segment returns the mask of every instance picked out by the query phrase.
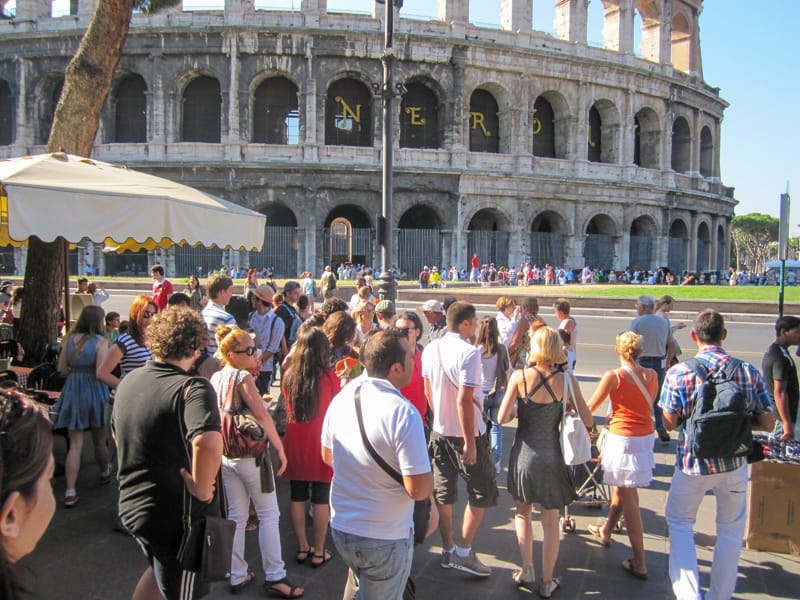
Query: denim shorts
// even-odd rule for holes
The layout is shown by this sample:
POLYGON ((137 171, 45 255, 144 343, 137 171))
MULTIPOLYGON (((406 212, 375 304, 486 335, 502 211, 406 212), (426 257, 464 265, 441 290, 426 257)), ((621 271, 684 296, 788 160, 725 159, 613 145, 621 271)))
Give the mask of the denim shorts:
POLYGON ((156 581, 162 596, 167 600, 181 600, 198 599, 208 594, 210 590, 209 585, 199 573, 185 571, 176 557, 174 552, 157 548, 144 542, 140 538, 135 538, 154 573, 156 581))
POLYGON ((458 497, 457 486, 459 476, 466 481, 469 505, 478 508, 487 508, 497 505, 498 491, 496 481, 496 474, 488 436, 482 435, 475 438, 476 446, 476 463, 471 465, 464 465, 462 458, 464 439, 460 437, 442 436, 432 431, 429 446, 429 453, 433 463, 434 483, 434 496, 437 504, 454 504, 458 497))

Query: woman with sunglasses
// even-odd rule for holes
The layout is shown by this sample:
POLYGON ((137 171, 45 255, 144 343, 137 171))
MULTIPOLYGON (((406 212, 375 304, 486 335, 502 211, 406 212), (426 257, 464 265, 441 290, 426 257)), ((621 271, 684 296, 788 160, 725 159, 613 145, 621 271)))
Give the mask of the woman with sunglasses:
MULTIPOLYGON (((285 598, 299 598, 304 594, 303 589, 292 585, 287 578, 285 565, 282 559, 279 526, 279 512, 274 481, 269 492, 264 492, 262 486, 262 463, 269 456, 232 458, 223 454, 221 471, 228 505, 228 517, 236 523, 231 570, 230 593, 238 593, 254 580, 255 574, 249 571, 245 557, 245 534, 251 499, 258 517, 258 539, 265 581, 262 587, 267 595, 285 598)), ((219 407, 222 412, 231 387, 235 404, 245 406, 263 427, 268 441, 276 451, 279 460, 278 475, 283 474, 287 463, 283 445, 274 424, 256 387, 252 373, 260 370, 259 356, 254 339, 243 330, 220 324, 215 332, 219 346, 215 357, 223 364, 223 368, 212 376, 210 381, 216 391, 219 407)))

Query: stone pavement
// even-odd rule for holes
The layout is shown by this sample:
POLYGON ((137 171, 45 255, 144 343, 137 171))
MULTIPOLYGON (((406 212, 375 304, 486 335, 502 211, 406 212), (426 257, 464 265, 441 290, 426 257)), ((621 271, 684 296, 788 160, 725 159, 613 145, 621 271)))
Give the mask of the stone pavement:
MULTIPOLYGON (((49 600, 128 600, 146 563, 133 541, 124 534, 112 531, 112 517, 107 486, 99 485, 88 439, 78 486, 81 502, 69 511, 58 505, 55 517, 36 551, 24 561, 35 573, 41 599, 49 600)), ((644 582, 627 575, 619 564, 630 555, 627 536, 616 533, 611 548, 602 548, 586 531, 586 525, 604 517, 607 508, 570 507, 577 522, 577 532, 563 534, 556 572, 563 585, 553 598, 673 598, 667 571, 668 545, 663 511, 673 465, 675 443, 656 443, 657 472, 652 486, 640 492, 650 579, 644 582)), ((419 599, 487 600, 539 596, 515 588, 510 578, 519 561, 513 526, 513 501, 505 490, 505 469, 498 481, 501 491, 498 507, 488 510, 474 547, 481 559, 495 570, 489 579, 477 579, 439 566, 440 539, 437 533, 416 549, 413 570, 419 599)), ((736 598, 800 598, 800 563, 796 557, 744 550, 741 557, 736 598)), ((306 588, 306 599, 340 599, 347 570, 338 557, 320 569, 294 563, 295 544, 288 517, 288 485, 282 478, 278 483, 283 551, 291 581, 306 588)), ((708 586, 708 571, 715 542, 712 497, 705 498, 699 514, 696 540, 704 588, 708 586)), ((260 573, 256 532, 247 536, 247 558, 260 583, 264 576, 260 573)), ((537 521, 534 528, 536 565, 538 574, 542 532, 537 521)), ((209 599, 229 598, 226 585, 214 584, 209 599)), ((262 597, 258 584, 250 586, 239 597, 246 598, 262 597)), ((514 427, 505 427, 505 458, 513 441, 514 427)), ((57 461, 63 463, 64 439, 57 437, 55 453, 57 461)), ((63 476, 53 481, 58 500, 64 493, 63 476)), ((584 394, 594 385, 583 383, 584 394)), ((462 504, 465 494, 461 487, 462 504)))

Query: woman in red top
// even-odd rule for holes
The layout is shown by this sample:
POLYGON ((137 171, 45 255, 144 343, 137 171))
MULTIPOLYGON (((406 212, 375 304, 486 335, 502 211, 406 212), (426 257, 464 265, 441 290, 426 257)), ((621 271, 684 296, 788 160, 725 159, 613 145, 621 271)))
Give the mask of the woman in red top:
POLYGON ((283 378, 283 392, 287 408, 287 423, 283 442, 287 459, 287 467, 283 476, 290 480, 291 519, 298 545, 296 559, 299 564, 311 557, 311 567, 319 567, 331 559, 331 554, 325 547, 329 515, 329 500, 332 471, 321 459, 321 430, 324 417, 332 399, 340 390, 339 382, 333 370, 329 368, 330 345, 324 333, 317 328, 301 327, 293 349, 293 359, 283 378), (306 534, 305 503, 309 498, 309 489, 313 514, 314 544, 310 546, 306 534))
POLYGON ((422 322, 417 313, 413 311, 402 311, 395 317, 394 327, 403 330, 409 339, 409 343, 414 349, 414 367, 412 376, 409 384, 400 390, 401 394, 413 404, 420 414, 423 420, 423 425, 427 434, 430 429, 428 414, 428 403, 425 394, 421 362, 422 346, 418 343, 423 331, 422 322))
POLYGON ((627 572, 641 579, 647 579, 642 522, 637 488, 649 486, 655 466, 653 451, 654 428, 651 416, 652 404, 658 385, 657 376, 654 370, 639 366, 636 361, 642 354, 641 336, 631 331, 619 333, 616 339, 615 351, 620 360, 621 368, 606 372, 588 404, 589 409, 594 411, 609 397, 611 401, 607 440, 602 451, 603 480, 605 484, 615 486, 608 517, 603 525, 590 525, 587 530, 598 538, 603 546, 610 546, 612 530, 623 514, 634 557, 623 561, 622 566, 627 572))

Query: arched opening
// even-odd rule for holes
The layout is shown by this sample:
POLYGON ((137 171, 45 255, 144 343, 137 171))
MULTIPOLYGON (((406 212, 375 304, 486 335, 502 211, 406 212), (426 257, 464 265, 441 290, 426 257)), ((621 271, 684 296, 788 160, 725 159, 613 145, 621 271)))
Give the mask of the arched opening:
POLYGON ((369 147, 373 145, 372 132, 372 95, 366 85, 352 78, 344 78, 331 83, 326 94, 325 123, 325 145, 352 146, 369 147))
POLYGON ((51 74, 46 77, 40 85, 37 95, 37 128, 36 143, 42 145, 47 144, 52 126, 55 110, 59 100, 63 88, 64 80, 63 74, 51 74))
POLYGON ((111 138, 112 143, 142 143, 147 141, 147 103, 146 96, 147 86, 141 75, 135 74, 124 78, 117 86, 114 96, 114 132, 111 138))
POLYGON ((714 173, 714 148, 713 137, 710 129, 708 126, 704 126, 701 131, 700 148, 700 172, 703 177, 712 177, 714 173))
POLYGON ((566 224, 563 218, 554 211, 544 211, 534 218, 531 226, 529 259, 532 264, 541 265, 549 264, 556 265, 563 265, 565 261, 565 248, 566 224))
POLYGON ((209 76, 201 76, 192 80, 185 88, 183 94, 182 142, 193 142, 219 143, 221 139, 221 101, 220 84, 216 78, 209 76))
POLYGON ((600 114, 596 107, 592 106, 589 111, 589 128, 587 158, 591 162, 601 162, 602 146, 602 123, 600 114))
POLYGON ((469 148, 471 152, 484 152, 499 153, 500 139, 499 106, 494 96, 488 91, 481 89, 477 89, 472 94, 470 98, 469 127, 469 148))
POLYGON ((265 237, 261 252, 249 252, 249 266, 259 269, 266 267, 272 271, 275 277, 294 277, 302 270, 302 266, 297 262, 303 237, 298 227, 298 220, 293 210, 282 203, 276 202, 261 208, 260 212, 266 215, 265 237))
POLYGON ((294 145, 299 143, 300 118, 298 104, 298 87, 286 77, 273 77, 265 80, 256 88, 253 98, 252 119, 253 126, 252 141, 258 143, 286 145, 294 145))
POLYGON ((534 156, 556 158, 555 139, 555 117, 553 108, 549 101, 540 95, 536 100, 534 105, 533 128, 533 152, 534 156))
POLYGON ((588 148, 587 155, 590 162, 619 163, 619 130, 620 126, 619 113, 615 105, 610 100, 602 99, 595 102, 589 111, 588 120, 588 148))
POLYGON ((725 270, 730 262, 729 258, 725 254, 725 246, 726 236, 724 227, 720 225, 717 230, 717 242, 716 265, 716 270, 722 272, 725 270))
POLYGON ((407 91, 402 99, 400 117, 400 147, 417 148, 437 148, 441 147, 438 113, 439 101, 433 90, 419 81, 407 83, 406 87, 407 91))
POLYGON ((662 2, 655 0, 637 0, 636 5, 637 11, 641 18, 640 41, 639 49, 641 57, 652 62, 659 62, 660 58, 661 22, 661 15, 659 6, 662 2))
POLYGON ((628 264, 635 269, 646 269, 651 270, 655 268, 655 256, 657 229, 655 224, 651 218, 643 216, 635 219, 632 223, 630 229, 629 259, 628 264))
POLYGON ((668 255, 668 267, 675 273, 681 274, 687 269, 688 244, 689 242, 688 229, 684 221, 677 219, 670 225, 668 255))
POLYGON ((612 219, 607 215, 596 215, 587 224, 585 232, 584 255, 585 264, 594 269, 608 270, 614 267, 614 239, 616 235, 616 227, 612 219))
POLYGON ((14 104, 9 84, 4 80, 0 80, 0 145, 11 145, 13 141, 14 117, 14 104))
POLYGON ((643 108, 638 112, 634 118, 634 164, 644 168, 656 169, 660 168, 660 154, 661 134, 659 120, 657 114, 651 108, 643 108))
POLYGON ((411 278, 425 266, 439 266, 444 274, 447 267, 442 261, 442 250, 440 230, 441 224, 438 214, 429 206, 421 205, 415 205, 403 213, 398 223, 398 241, 397 264, 400 271, 408 273, 411 278))
POLYGON ((509 234, 504 217, 497 210, 485 208, 478 211, 471 219, 467 229, 467 245, 468 257, 476 253, 482 263, 494 263, 498 266, 503 265, 508 265, 509 247, 509 234))
POLYGON ((711 268, 710 261, 710 254, 711 244, 709 228, 706 223, 701 223, 698 228, 697 233, 697 262, 696 260, 697 271, 703 272, 707 271, 711 268))
POLYGON ((324 264, 329 264, 335 269, 339 263, 371 264, 374 256, 375 231, 371 224, 367 215, 360 207, 353 205, 342 205, 333 209, 326 218, 323 233, 323 247, 322 251, 324 264))
POLYGON ((673 123, 672 138, 672 151, 671 166, 674 171, 680 173, 686 173, 690 171, 690 161, 691 139, 690 129, 688 123, 684 117, 677 117, 673 123))
POLYGON ((673 67, 684 72, 690 72, 691 68, 692 42, 692 29, 688 18, 682 12, 678 12, 673 15, 671 33, 671 60, 673 67))

